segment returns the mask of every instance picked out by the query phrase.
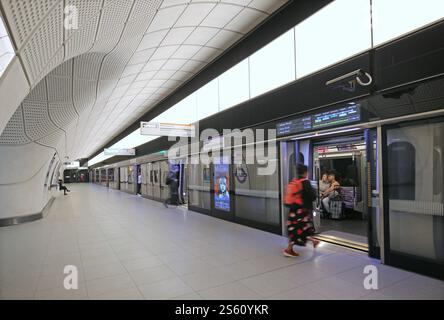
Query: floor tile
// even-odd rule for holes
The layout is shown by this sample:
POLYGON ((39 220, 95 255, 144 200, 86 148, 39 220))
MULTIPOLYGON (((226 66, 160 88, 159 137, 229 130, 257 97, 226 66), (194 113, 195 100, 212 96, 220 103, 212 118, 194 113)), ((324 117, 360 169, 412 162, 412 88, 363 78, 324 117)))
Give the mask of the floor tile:
POLYGON ((139 286, 149 284, 167 279, 175 276, 174 272, 170 269, 163 265, 152 267, 131 271, 129 272, 131 277, 138 287, 139 286))
POLYGON ((73 184, 70 196, 56 199, 47 216, 39 221, 12 227, 0 228, 0 299, 100 299, 107 300, 130 299, 169 299, 190 300, 211 299, 366 299, 433 299, 444 300, 444 282, 380 264, 363 253, 324 243, 315 250, 309 245, 295 248, 301 255, 295 259, 283 258, 282 251, 288 240, 280 236, 182 209, 165 209, 162 204, 91 184, 73 184), (77 266, 79 271, 79 289, 68 291, 63 286, 64 277, 63 268, 68 264, 77 266), (379 285, 378 290, 365 290, 363 268, 368 264, 377 265, 379 285))
POLYGON ((312 291, 329 299, 340 300, 351 300, 358 299, 373 292, 364 288, 364 285, 356 285, 352 283, 335 276, 325 278, 308 284, 302 287, 298 288, 302 290, 308 289, 312 291))
POLYGON ((89 281, 86 282, 87 291, 90 298, 94 298, 106 294, 110 294, 122 291, 128 289, 135 288, 135 284, 128 274, 124 273, 119 275, 102 278, 89 281))
POLYGON ((139 289, 146 300, 163 300, 172 299, 176 297, 191 293, 193 292, 192 288, 179 278, 175 277, 176 278, 172 278, 151 284, 140 286, 139 289))
POLYGON ((241 283, 237 282, 236 283, 232 283, 220 286, 205 290, 199 291, 198 294, 202 297, 207 300, 258 300, 263 298, 262 296, 250 289, 246 286, 241 283))

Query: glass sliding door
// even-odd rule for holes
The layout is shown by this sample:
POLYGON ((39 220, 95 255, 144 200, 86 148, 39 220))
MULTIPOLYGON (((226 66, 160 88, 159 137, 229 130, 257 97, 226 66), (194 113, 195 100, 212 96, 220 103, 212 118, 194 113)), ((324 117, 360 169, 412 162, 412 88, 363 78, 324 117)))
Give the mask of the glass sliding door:
POLYGON ((431 120, 397 125, 384 128, 384 194, 385 250, 385 259, 388 264, 444 279, 444 177, 443 170, 444 160, 443 156, 444 146, 444 119, 435 119, 431 120))
POLYGON ((234 178, 234 197, 236 210, 235 215, 236 221, 251 226, 279 234, 282 232, 281 225, 280 205, 279 182, 279 175, 277 163, 278 159, 272 159, 276 165, 276 169, 273 174, 261 175, 259 169, 261 167, 258 163, 250 164, 246 164, 246 160, 245 149, 242 153, 243 164, 233 164, 234 178))
POLYGON ((211 176, 210 165, 202 164, 188 164, 188 199, 189 209, 202 212, 209 213, 211 209, 211 176))

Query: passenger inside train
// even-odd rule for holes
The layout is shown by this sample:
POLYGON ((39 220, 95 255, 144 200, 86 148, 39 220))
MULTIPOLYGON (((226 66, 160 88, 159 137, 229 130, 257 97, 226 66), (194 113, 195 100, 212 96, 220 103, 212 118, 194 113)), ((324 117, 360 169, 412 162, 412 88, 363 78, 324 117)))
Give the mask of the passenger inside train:
POLYGON ((322 212, 325 212, 324 216, 331 218, 337 219, 341 219, 343 214, 342 209, 342 200, 340 194, 340 184, 336 179, 336 175, 335 171, 330 171, 326 174, 327 176, 327 180, 328 188, 322 192, 320 188, 319 190, 321 191, 319 195, 321 199, 322 207, 321 205, 322 212), (335 206, 333 201, 339 202, 341 204, 335 206), (339 206, 341 209, 337 210, 339 206))

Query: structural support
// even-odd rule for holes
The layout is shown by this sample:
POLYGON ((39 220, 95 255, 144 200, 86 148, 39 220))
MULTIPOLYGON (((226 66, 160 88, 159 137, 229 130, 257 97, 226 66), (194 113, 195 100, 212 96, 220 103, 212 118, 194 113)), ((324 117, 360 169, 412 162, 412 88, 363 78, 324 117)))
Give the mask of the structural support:
POLYGON ((379 236, 379 240, 381 263, 385 265, 385 253, 384 218, 384 200, 383 165, 382 145, 384 142, 382 138, 382 127, 380 124, 377 128, 377 165, 378 179, 379 201, 379 208, 378 212, 379 216, 379 231, 378 229, 379 236))

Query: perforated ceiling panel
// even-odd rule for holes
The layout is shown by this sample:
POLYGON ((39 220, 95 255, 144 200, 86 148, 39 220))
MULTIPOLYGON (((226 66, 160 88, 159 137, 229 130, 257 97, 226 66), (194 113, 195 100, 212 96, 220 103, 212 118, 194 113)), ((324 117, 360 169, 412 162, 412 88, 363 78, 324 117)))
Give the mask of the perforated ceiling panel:
MULTIPOLYGON (((63 55, 57 52, 61 49, 63 42, 63 16, 63 1, 58 1, 59 3, 53 7, 51 11, 40 24, 36 24, 37 30, 32 33, 23 50, 20 54, 23 60, 24 66, 31 80, 37 82, 44 76, 43 72, 48 69, 47 66, 48 62, 53 61, 55 57, 60 58, 55 61, 57 62, 52 62, 53 68, 63 61, 63 55)), ((33 1, 19 1, 22 2, 35 2, 33 1)), ((45 0, 37 2, 46 2, 45 0)))
POLYGON ((27 137, 25 133, 22 106, 20 106, 16 111, 8 123, 3 133, 0 137, 0 144, 5 145, 15 145, 26 144, 31 142, 27 137))
POLYGON ((51 10, 55 4, 60 3, 60 0, 26 0, 22 1, 12 0, 2 0, 2 5, 9 10, 8 21, 12 29, 13 34, 18 46, 21 47, 28 37, 35 32, 35 29, 51 10))
POLYGON ((63 149, 71 159, 87 157, 94 151, 194 75, 286 2, 286 0, 222 0, 218 1, 156 0, 0 0, 12 37, 17 45, 17 54, 21 59, 32 89, 0 137, 0 144, 23 144, 31 141, 63 149), (78 29, 64 29, 65 18, 64 5, 74 5, 79 13, 78 29))
POLYGON ((25 121, 25 130, 28 137, 34 141, 42 138, 58 130, 58 128, 51 122, 48 111, 47 102, 29 101, 25 100, 23 104, 24 117, 25 121))

